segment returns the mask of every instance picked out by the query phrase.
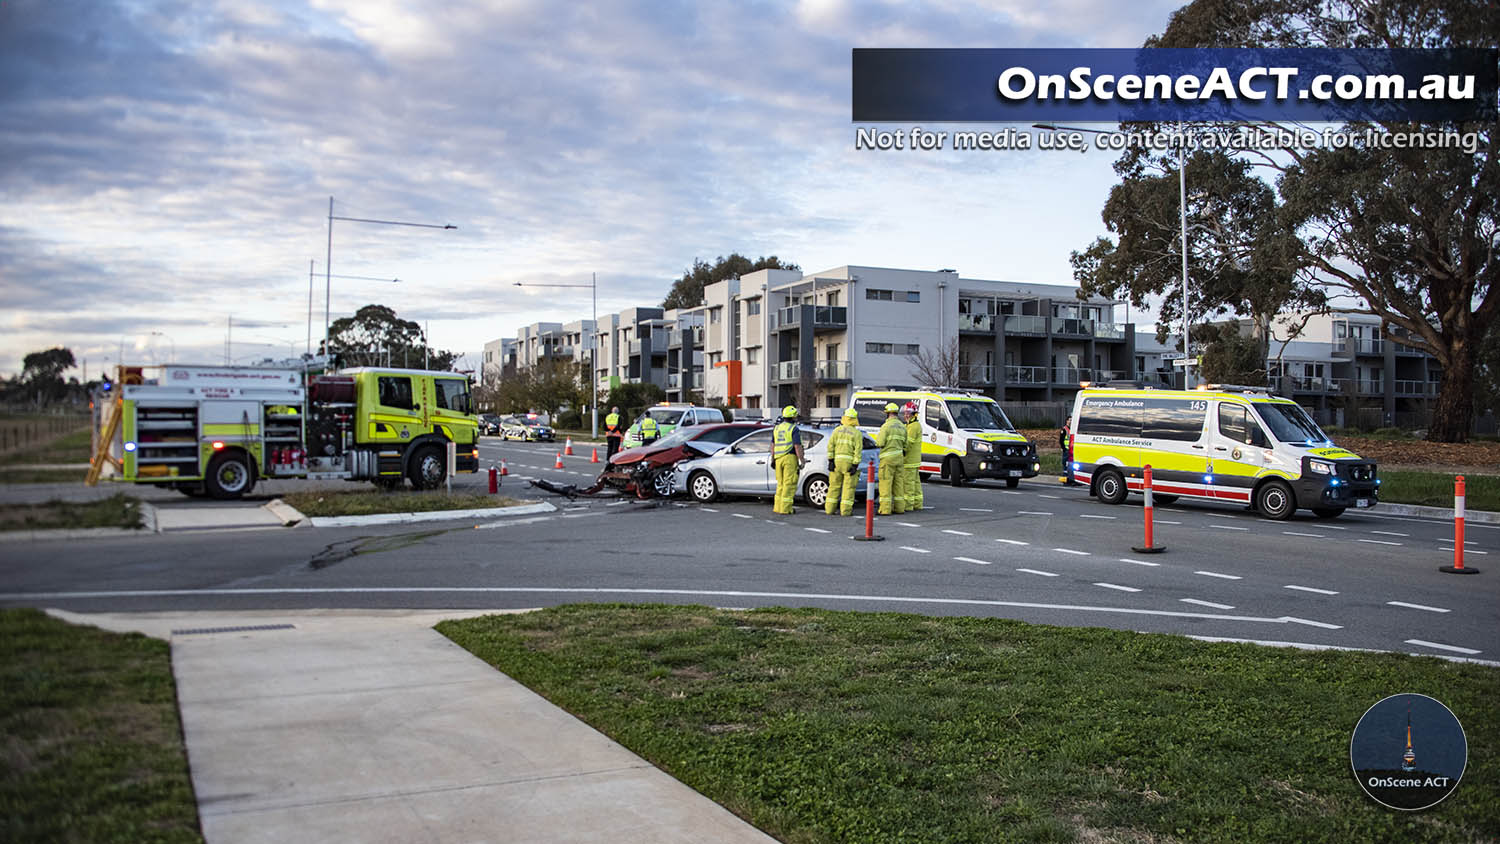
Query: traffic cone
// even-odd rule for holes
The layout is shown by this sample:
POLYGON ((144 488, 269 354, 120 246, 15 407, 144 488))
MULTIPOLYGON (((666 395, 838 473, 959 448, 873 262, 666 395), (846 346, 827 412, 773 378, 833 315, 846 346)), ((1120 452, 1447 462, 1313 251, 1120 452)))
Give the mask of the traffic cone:
POLYGON ((500 476, 509 476, 508 467, 505 461, 502 459, 500 466, 500 476))
POLYGON ((556 456, 555 469, 563 469, 564 465, 562 459, 562 454, 557 452, 556 456))
POLYGON ((570 456, 574 455, 573 447, 571 441, 570 437, 566 439, 564 452, 563 453, 570 456))
POLYGON ((597 451, 597 447, 594 447, 591 452, 591 458, 590 462, 596 464, 600 462, 598 456, 597 451))

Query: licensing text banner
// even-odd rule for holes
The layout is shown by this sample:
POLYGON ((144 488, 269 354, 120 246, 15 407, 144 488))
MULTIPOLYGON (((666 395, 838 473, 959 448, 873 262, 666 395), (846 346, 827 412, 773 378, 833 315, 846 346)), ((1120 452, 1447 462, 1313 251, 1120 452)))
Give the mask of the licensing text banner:
POLYGON ((1087 122, 1172 121, 1197 122, 1244 121, 1496 121, 1500 52, 1495 49, 1155 49, 853 49, 852 108, 854 122, 919 121, 1064 121, 1087 122))

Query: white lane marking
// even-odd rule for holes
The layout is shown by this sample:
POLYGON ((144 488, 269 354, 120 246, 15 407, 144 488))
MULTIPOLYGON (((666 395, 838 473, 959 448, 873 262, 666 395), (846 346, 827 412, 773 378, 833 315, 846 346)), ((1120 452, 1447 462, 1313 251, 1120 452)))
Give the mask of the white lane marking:
POLYGON ((893 523, 901 526, 912 527, 921 527, 920 524, 904 522, 895 522, 893 523))
POLYGON ((833 531, 830 530, 812 527, 807 527, 803 529, 810 532, 815 532, 825 534, 829 534, 833 531))
POLYGON ((1100 519, 1113 520, 1118 518, 1114 516, 1088 514, 1080 514, 1078 518, 1095 519, 1100 519))
POLYGON ((1329 525, 1322 525, 1321 527, 1325 529, 1338 530, 1347 530, 1350 528, 1341 526, 1329 525))
POLYGON ((764 522, 777 525, 784 525, 787 523, 771 519, 763 519, 764 522))
POLYGON ((1288 623, 1294 623, 1326 629, 1342 629, 1342 626, 1328 623, 1287 616, 1284 616, 1280 619, 1288 623))
POLYGON ((1160 567, 1159 563, 1142 560, 1139 560, 1127 558, 1119 558, 1119 561, 1143 566, 1154 567, 1160 567))
POLYGON ((1402 546, 1404 543, 1382 540, 1362 539, 1358 539, 1357 542, 1371 544, 1380 544, 1388 546, 1402 546))
POLYGON ((1062 553, 1074 555, 1086 556, 1091 555, 1090 552, 1061 548, 1052 548, 1051 550, 1062 553))
POLYGON ((1056 577, 1060 575, 1054 573, 1037 570, 1026 568, 1017 568, 1016 571, 1049 577, 1056 577))
POLYGON ((1235 580, 1244 579, 1240 576, 1232 575, 1200 570, 1194 572, 1195 574, 1224 579, 1235 580))
POLYGON ((1061 499, 1059 496, 1046 494, 1039 494, 1039 497, 1057 500, 1061 499))
POLYGON ((1161 519, 1157 519, 1153 517, 1153 522, 1157 523, 1173 525, 1180 525, 1184 523, 1177 521, 1161 519))
POLYGON ((1243 531, 1247 531, 1250 529, 1246 527, 1213 524, 1207 525, 1211 528, 1227 530, 1243 531))
POLYGON ((1227 610, 1234 609, 1234 605, 1230 605, 1188 598, 1183 598, 1178 601, 1216 609, 1227 610))
POLYGON ((1054 514, 1047 511, 1017 511, 1018 514, 1027 515, 1033 515, 1050 516, 1054 514))
POLYGON ((950 529, 943 529, 942 532, 955 535, 964 536, 972 536, 973 534, 969 532, 962 531, 950 529))
MULTIPOLYGON (((1465 555, 1470 554, 1488 555, 1489 552, 1470 548, 1464 548, 1465 555)), ((1455 548, 1452 544, 1445 546, 1440 546, 1439 551, 1451 552, 1455 550, 1455 548)))
POLYGON ((701 511, 715 513, 720 512, 714 508, 705 507, 701 507, 701 511))
POLYGON ((953 559, 960 561, 981 565, 990 565, 993 563, 990 562, 962 556, 955 556, 953 559))
POLYGON ((1394 536, 1406 538, 1409 538, 1409 534, 1405 533, 1389 531, 1373 530, 1370 533, 1378 535, 1394 536))
MULTIPOLYGON (((1350 651, 1372 653, 1399 653, 1395 651, 1297 642, 1263 640, 1195 635, 1188 635, 1188 638, 1206 642, 1224 642, 1260 645, 1274 647, 1286 647, 1314 651, 1328 650, 1335 651, 1350 651)), ((1409 652, 1398 652, 1416 656, 1427 656, 1457 663, 1476 664, 1492 667, 1500 667, 1500 661, 1477 659, 1468 657, 1409 652)))
POLYGON ((959 508, 960 511, 975 512, 986 512, 984 513, 994 512, 993 509, 987 508, 959 508))
POLYGON ((931 553, 930 550, 908 546, 900 546, 900 549, 903 550, 915 553, 926 554, 931 553))
POLYGON ((1302 537, 1317 538, 1326 538, 1325 534, 1308 533, 1291 531, 1283 531, 1283 534, 1302 537))
POLYGON ((747 514, 737 513, 730 513, 734 517, 745 519, 751 519, 755 517, 747 514))
POLYGON ((631 503, 630 501, 618 501, 614 502, 611 502, 605 505, 611 507, 616 506, 620 506, 631 503))
POLYGON ((1139 592, 1143 590, 1138 588, 1112 584, 1104 582, 1097 582, 1092 584, 1099 587, 1128 592, 1139 592))
POLYGON ((1023 494, 1017 491, 1005 490, 999 490, 999 492, 1005 494, 1018 495, 1023 494))
POLYGON ((1467 648, 1415 639, 1408 639, 1404 643, 1413 645, 1444 650, 1471 655, 1481 653, 1481 650, 1467 648))
POLYGON ((1397 601, 1387 601, 1388 605, 1441 613, 1449 613, 1449 609, 1412 603, 1397 601))
POLYGON ((1284 588, 1291 590, 1301 591, 1325 595, 1334 595, 1341 594, 1337 591, 1296 585, 1285 585, 1284 588))
POLYGON ((1027 546, 1031 543, 1028 542, 1002 538, 1000 538, 995 541, 1002 543, 1020 546, 1027 546))

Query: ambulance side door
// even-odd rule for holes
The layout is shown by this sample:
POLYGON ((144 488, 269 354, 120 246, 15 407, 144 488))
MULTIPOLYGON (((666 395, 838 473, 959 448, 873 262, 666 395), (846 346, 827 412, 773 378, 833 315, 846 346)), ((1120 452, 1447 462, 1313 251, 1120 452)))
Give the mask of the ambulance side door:
POLYGON ((962 444, 948 415, 944 404, 941 400, 927 399, 923 403, 923 412, 922 429, 924 436, 924 460, 939 464, 943 462, 947 454, 963 453, 962 444), (935 445, 936 449, 927 449, 927 444, 935 445))
POLYGON ((1214 497, 1248 502, 1250 493, 1265 467, 1265 452, 1268 441, 1259 423, 1242 403, 1220 400, 1211 423, 1210 452, 1215 476, 1214 497))

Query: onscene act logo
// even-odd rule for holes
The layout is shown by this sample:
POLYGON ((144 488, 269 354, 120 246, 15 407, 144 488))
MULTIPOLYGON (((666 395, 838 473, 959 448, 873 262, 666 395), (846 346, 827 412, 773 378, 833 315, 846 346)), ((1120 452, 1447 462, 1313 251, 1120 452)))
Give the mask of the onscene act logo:
POLYGON ((1400 694, 1387 697, 1371 706, 1355 726, 1350 745, 1351 764, 1357 781, 1370 798, 1387 807, 1407 811, 1427 809, 1447 798, 1457 787, 1467 765, 1467 741, 1460 722, 1443 703, 1422 694, 1400 694))

